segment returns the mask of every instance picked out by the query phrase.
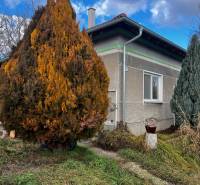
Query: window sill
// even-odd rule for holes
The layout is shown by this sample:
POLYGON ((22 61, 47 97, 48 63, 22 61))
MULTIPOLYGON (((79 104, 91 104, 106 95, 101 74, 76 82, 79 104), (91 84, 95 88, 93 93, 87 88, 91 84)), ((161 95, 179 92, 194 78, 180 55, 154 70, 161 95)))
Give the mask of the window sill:
POLYGON ((144 103, 149 104, 163 104, 163 101, 157 100, 144 100, 144 103))

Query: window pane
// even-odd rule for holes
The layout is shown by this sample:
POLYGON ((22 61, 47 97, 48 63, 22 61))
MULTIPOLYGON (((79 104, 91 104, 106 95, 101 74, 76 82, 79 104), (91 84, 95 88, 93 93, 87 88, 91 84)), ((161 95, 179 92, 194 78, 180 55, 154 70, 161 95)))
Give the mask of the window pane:
POLYGON ((158 88, 159 84, 159 77, 157 76, 153 76, 152 79, 152 91, 153 99, 158 99, 158 94, 159 86, 158 88))
POLYGON ((151 92, 150 87, 151 89, 151 85, 150 82, 151 84, 151 79, 150 75, 145 74, 144 77, 144 99, 151 99, 151 92))

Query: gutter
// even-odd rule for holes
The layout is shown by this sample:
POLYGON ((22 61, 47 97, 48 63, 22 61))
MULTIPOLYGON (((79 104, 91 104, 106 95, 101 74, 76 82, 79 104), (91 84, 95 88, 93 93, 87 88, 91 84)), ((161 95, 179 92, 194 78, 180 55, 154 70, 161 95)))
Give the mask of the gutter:
POLYGON ((123 18, 119 18, 115 20, 111 20, 104 23, 100 24, 88 29, 88 31, 87 29, 88 34, 92 34, 91 33, 108 27, 124 21, 130 25, 133 26, 133 25, 139 27, 143 27, 143 29, 144 31, 152 36, 156 37, 156 38, 161 40, 165 42, 166 44, 171 45, 171 46, 176 48, 182 52, 186 53, 187 50, 176 44, 168 39, 167 39, 159 34, 153 31, 131 19, 127 17, 121 17, 123 18))
POLYGON ((124 125, 126 122, 126 48, 127 46, 135 41, 141 37, 143 32, 143 27, 140 26, 139 29, 139 34, 130 40, 124 43, 123 48, 123 82, 122 101, 123 106, 122 107, 122 119, 124 125))

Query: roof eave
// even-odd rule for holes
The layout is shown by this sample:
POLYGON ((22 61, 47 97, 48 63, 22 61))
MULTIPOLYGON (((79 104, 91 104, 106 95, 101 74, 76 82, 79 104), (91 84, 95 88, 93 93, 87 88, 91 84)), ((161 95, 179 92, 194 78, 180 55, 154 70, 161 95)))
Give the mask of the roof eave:
POLYGON ((138 28, 142 27, 144 28, 144 32, 146 32, 151 35, 165 42, 165 43, 178 49, 185 53, 186 53, 186 49, 185 49, 169 40, 158 34, 154 32, 140 24, 134 21, 127 17, 122 17, 120 18, 106 22, 98 25, 87 30, 88 34, 92 34, 91 33, 108 27, 124 21, 128 22, 129 24, 133 26, 137 26, 138 28))

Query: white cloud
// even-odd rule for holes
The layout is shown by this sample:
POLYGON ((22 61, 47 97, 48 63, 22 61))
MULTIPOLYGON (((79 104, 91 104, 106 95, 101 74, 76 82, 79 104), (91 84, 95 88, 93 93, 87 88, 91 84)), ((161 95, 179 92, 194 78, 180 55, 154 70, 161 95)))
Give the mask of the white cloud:
MULTIPOLYGON (((113 16, 117 15, 121 13, 125 13, 129 15, 130 16, 140 11, 145 11, 147 8, 147 1, 149 0, 99 0, 95 3, 90 5, 90 7, 92 7, 96 8, 96 15, 100 17, 102 19, 104 19, 104 17, 113 16)), ((81 19, 81 23, 83 21, 83 17, 87 14, 87 10, 89 7, 82 1, 72 0, 72 4, 77 14, 78 19, 81 19)), ((20 4, 20 3, 25 2, 28 4, 29 4, 33 1, 29 0, 4 0, 5 4, 10 8, 13 8, 20 4)), ((37 4, 41 1, 43 5, 46 1, 47 0, 34 0, 35 4, 37 4)))
POLYGON ((192 20, 192 18, 197 17, 200 11, 200 0, 154 0, 151 5, 151 9, 150 9, 152 16, 152 20, 156 23, 163 25, 176 25, 182 23, 186 23, 192 20))
POLYGON ((147 7, 147 1, 149 0, 100 0, 95 3, 90 5, 91 6, 87 6, 82 3, 75 1, 72 2, 72 4, 77 14, 87 14, 87 9, 90 7, 94 7, 96 10, 96 15, 99 16, 104 17, 109 16, 113 16, 117 15, 121 13, 125 13, 129 15, 130 16, 140 11, 145 11, 147 7))
MULTIPOLYGON (((191 23, 192 18, 198 16, 200 12, 200 0, 101 0, 95 1, 92 5, 92 2, 90 5, 86 4, 87 0, 81 0, 83 1, 75 0, 71 0, 74 8, 77 14, 77 20, 80 21, 81 25, 84 25, 87 21, 86 17, 88 7, 92 7, 96 8, 96 15, 99 20, 105 20, 111 16, 115 16, 121 13, 126 13, 129 17, 137 13, 142 11, 146 13, 150 13, 153 22, 159 25, 165 25, 169 26, 187 22, 191 23)), ((13 8, 23 2, 30 4, 31 0, 3 0, 8 7, 13 8)), ((34 0, 37 7, 38 2, 42 1, 42 4, 45 4, 46 0, 34 0)))
POLYGON ((10 8, 14 8, 18 5, 25 2, 27 4, 32 6, 33 4, 34 6, 35 7, 42 4, 43 6, 46 2, 46 0, 4 0, 6 6, 10 8))
POLYGON ((72 1, 72 5, 75 11, 77 16, 77 20, 82 28, 83 27, 84 27, 86 23, 85 15, 87 14, 87 9, 89 8, 82 3, 78 2, 77 3, 73 2, 72 1))
POLYGON ((80 21, 81 26, 85 25, 87 21, 86 17, 88 8, 92 7, 96 9, 96 15, 98 19, 100 22, 104 22, 107 18, 111 16, 115 16, 121 13, 125 13, 130 16, 140 11, 145 11, 147 7, 147 1, 149 0, 100 0, 96 1, 96 3, 88 5, 87 5, 84 3, 76 0, 72 0, 72 5, 74 8, 76 12, 78 21, 80 21))
POLYGON ((72 5, 78 15, 79 14, 87 13, 87 7, 83 4, 79 2, 78 3, 72 2, 72 5))
POLYGON ((130 16, 140 11, 145 11, 147 7, 147 0, 101 0, 94 4, 94 8, 96 8, 97 17, 98 16, 109 16, 116 15, 121 13, 125 13, 129 15, 130 16))

